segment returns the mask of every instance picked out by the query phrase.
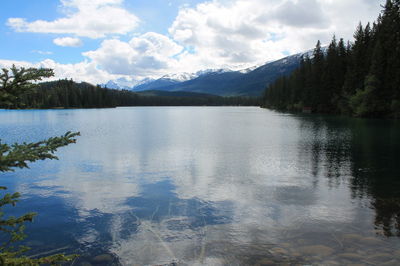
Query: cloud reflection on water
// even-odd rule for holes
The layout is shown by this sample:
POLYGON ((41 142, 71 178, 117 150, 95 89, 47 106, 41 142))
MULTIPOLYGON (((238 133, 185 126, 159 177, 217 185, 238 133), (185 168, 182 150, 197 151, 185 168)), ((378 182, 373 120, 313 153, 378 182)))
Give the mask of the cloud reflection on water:
POLYGON ((120 108, 113 110, 99 110, 95 113, 83 111, 71 111, 67 120, 52 115, 52 123, 68 128, 73 125, 81 131, 82 135, 77 144, 62 151, 59 169, 54 175, 31 184, 23 184, 21 191, 34 196, 51 195, 62 198, 78 212, 77 225, 88 224, 94 214, 102 216, 94 222, 105 223, 105 232, 95 228, 88 229, 84 234, 76 236, 79 243, 93 243, 99 240, 100 235, 109 234, 110 240, 105 244, 126 265, 133 263, 145 264, 166 263, 175 260, 189 263, 218 264, 240 260, 237 256, 229 255, 226 249, 236 254, 252 254, 257 246, 278 244, 286 237, 307 232, 345 232, 349 226, 358 226, 360 231, 373 229, 371 223, 372 209, 361 207, 353 200, 349 180, 353 175, 353 162, 349 148, 353 140, 350 132, 325 122, 301 117, 282 115, 268 111, 251 108, 120 108), (362 221, 359 217, 370 217, 362 221))

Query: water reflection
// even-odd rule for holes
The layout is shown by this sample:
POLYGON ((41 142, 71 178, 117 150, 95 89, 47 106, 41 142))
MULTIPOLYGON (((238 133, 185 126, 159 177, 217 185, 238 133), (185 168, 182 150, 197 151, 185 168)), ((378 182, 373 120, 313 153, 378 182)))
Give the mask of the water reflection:
POLYGON ((0 112, 0 137, 8 142, 34 140, 63 133, 68 130, 80 130, 82 135, 77 144, 60 150, 60 162, 39 162, 30 169, 13 173, 6 181, 9 187, 24 194, 27 201, 21 204, 21 212, 33 209, 39 211, 41 218, 28 229, 34 241, 41 241, 34 248, 34 253, 51 250, 50 246, 84 254, 79 262, 109 265, 116 261, 126 265, 149 265, 175 262, 179 264, 230 265, 281 263, 305 263, 356 262, 373 263, 390 261, 386 256, 400 245, 398 237, 380 238, 399 235, 399 171, 396 167, 400 142, 399 125, 394 122, 326 117, 285 115, 256 108, 120 108, 106 110, 63 110, 19 112, 15 111, 0 112), (43 232, 56 232, 43 239, 43 232), (113 254, 114 259, 101 255, 103 253, 113 254), (378 249, 382 257, 375 258, 378 249))
MULTIPOLYGON (((338 186, 342 183, 346 184, 351 190, 351 197, 362 201, 368 199, 369 205, 375 212, 375 222, 376 233, 386 236, 400 236, 400 197, 400 188, 399 171, 397 165, 400 160, 399 154, 400 146, 399 122, 374 120, 325 117, 321 120, 310 117, 301 117, 302 128, 308 127, 314 133, 311 143, 302 144, 301 151, 312 149, 313 168, 318 170, 324 163, 327 169, 324 176, 333 180, 331 184, 338 186), (321 159, 321 153, 325 158, 321 159)), ((316 174, 316 170, 312 172, 316 174)))
POLYGON ((368 197, 371 199, 371 206, 375 211, 375 222, 376 228, 386 236, 400 236, 400 184, 398 163, 400 162, 400 156, 399 154, 400 144, 399 123, 391 122, 396 126, 388 127, 380 121, 374 121, 360 120, 355 126, 353 140, 355 148, 352 153, 353 161, 353 178, 351 181, 351 185, 354 196, 359 198, 368 197))

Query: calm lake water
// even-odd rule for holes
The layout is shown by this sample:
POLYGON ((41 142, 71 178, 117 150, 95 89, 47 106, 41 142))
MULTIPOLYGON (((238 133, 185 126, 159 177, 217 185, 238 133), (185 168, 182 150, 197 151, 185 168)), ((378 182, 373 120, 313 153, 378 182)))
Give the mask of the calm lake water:
POLYGON ((400 265, 400 123, 395 121, 358 119, 308 115, 289 115, 253 107, 149 107, 83 110, 0 110, 0 137, 3 143, 37 141, 69 131, 81 131, 77 143, 57 151, 60 161, 43 161, 31 164, 31 169, 17 170, 13 173, 0 173, 0 184, 24 195, 17 207, 6 210, 15 215, 35 210, 39 215, 26 231, 29 236, 25 243, 32 247, 31 255, 46 255, 60 252, 81 254, 75 265, 232 265, 264 265, 281 263, 340 265, 354 263, 373 265, 400 265))

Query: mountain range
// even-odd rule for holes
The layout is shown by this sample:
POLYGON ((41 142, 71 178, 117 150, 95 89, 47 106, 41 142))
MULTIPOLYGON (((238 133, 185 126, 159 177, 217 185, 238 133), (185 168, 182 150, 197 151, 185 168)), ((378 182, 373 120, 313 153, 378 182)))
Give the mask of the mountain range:
POLYGON ((200 71, 196 73, 183 73, 166 75, 158 79, 144 79, 133 87, 121 86, 118 80, 114 81, 110 81, 102 86, 115 89, 125 89, 136 92, 151 91, 180 92, 185 92, 209 94, 221 96, 261 96, 267 86, 281 76, 285 75, 289 75, 292 71, 298 67, 302 56, 307 55, 311 56, 311 51, 286 57, 276 61, 266 63, 262 65, 237 71, 222 69, 216 69, 200 71))

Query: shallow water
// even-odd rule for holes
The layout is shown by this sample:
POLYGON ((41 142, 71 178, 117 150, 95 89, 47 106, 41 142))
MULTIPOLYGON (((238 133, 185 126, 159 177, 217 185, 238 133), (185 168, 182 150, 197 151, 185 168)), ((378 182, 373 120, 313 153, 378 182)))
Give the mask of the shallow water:
POLYGON ((1 184, 24 195, 18 206, 6 211, 15 215, 35 210, 39 215, 26 231, 29 236, 25 243, 32 247, 31 255, 43 255, 61 252, 81 254, 73 265, 157 265, 161 264, 194 265, 264 265, 282 263, 297 265, 309 264, 340 265, 354 263, 400 265, 400 125, 397 121, 359 119, 309 115, 288 115, 253 107, 150 107, 85 110, 0 110, 0 139, 6 143, 36 141, 70 131, 81 131, 78 143, 58 150, 59 161, 43 161, 32 164, 30 169, 1 174, 1 184))

